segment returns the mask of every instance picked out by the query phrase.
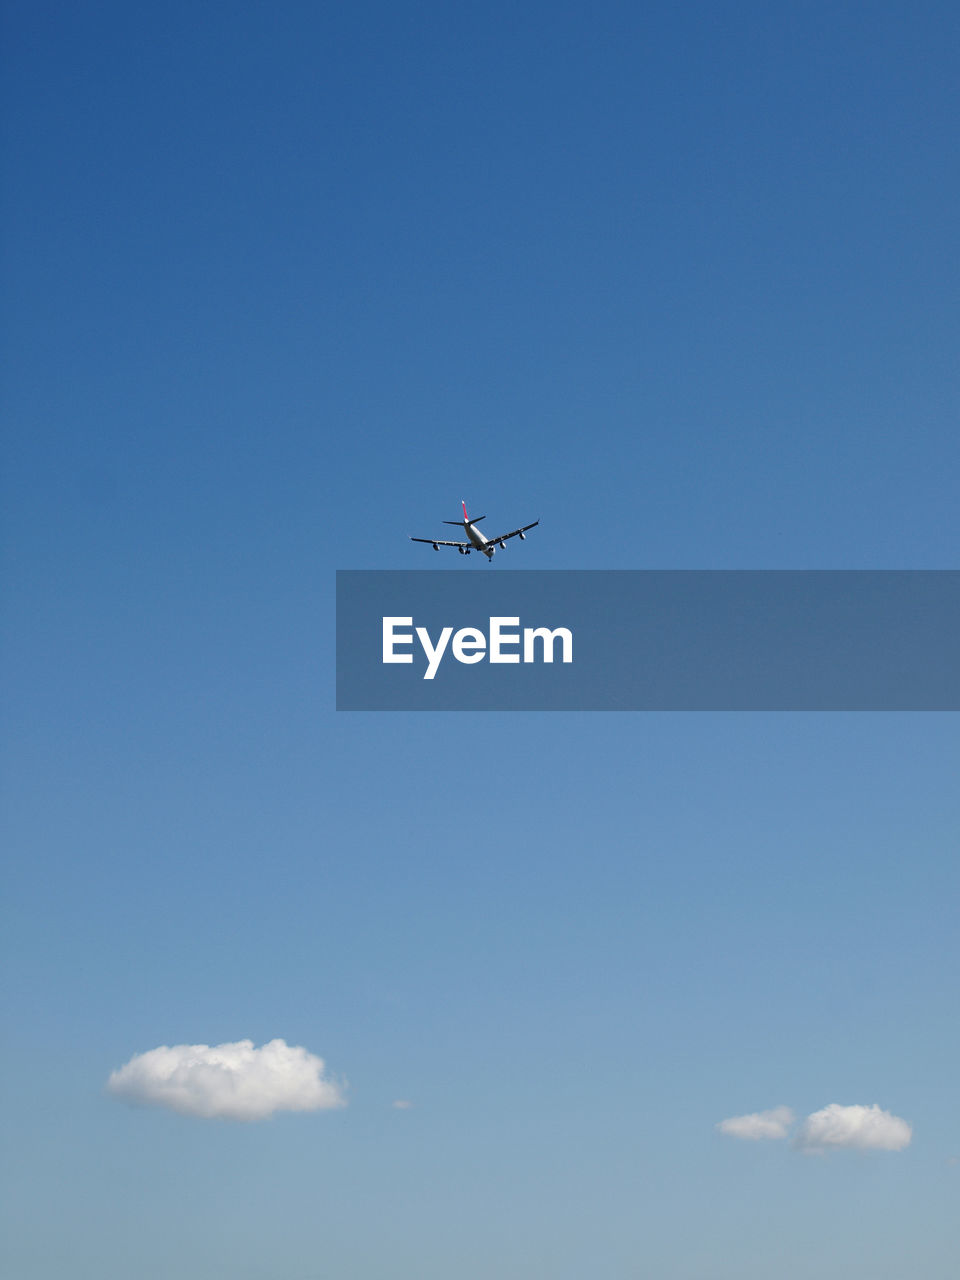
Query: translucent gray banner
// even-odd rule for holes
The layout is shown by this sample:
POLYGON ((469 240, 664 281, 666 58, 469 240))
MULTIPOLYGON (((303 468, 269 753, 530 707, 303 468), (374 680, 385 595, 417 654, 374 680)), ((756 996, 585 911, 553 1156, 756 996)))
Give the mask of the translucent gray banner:
POLYGON ((337 575, 337 710, 960 710, 960 571, 505 571, 340 571, 337 575))

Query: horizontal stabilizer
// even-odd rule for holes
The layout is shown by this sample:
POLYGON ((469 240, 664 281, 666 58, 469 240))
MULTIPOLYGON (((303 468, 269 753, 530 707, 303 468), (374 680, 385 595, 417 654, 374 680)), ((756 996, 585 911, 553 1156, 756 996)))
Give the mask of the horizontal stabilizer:
POLYGON ((465 527, 467 524, 474 525, 485 519, 486 515, 480 517, 472 518, 466 521, 443 521, 443 523, 460 527, 465 527))

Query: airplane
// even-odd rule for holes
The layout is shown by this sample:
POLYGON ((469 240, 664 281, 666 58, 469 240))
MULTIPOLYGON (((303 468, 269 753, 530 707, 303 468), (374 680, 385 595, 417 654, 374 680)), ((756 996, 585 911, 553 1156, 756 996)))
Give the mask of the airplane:
POLYGON ((444 521, 443 523, 463 528, 469 541, 448 541, 437 539, 427 539, 411 537, 412 541, 430 544, 436 552, 442 546, 456 547, 460 554, 470 555, 471 550, 476 549, 488 558, 491 563, 497 547, 505 549, 505 541, 517 535, 523 541, 527 531, 539 524, 539 520, 510 532, 488 539, 475 527, 485 516, 469 519, 464 501, 462 505, 464 517, 463 521, 444 521))

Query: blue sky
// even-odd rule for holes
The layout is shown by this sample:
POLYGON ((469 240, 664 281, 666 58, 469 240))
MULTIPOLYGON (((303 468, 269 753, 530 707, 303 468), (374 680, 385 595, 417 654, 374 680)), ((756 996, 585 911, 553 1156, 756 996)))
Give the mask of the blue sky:
POLYGON ((334 714, 333 571, 339 567, 501 572, 508 568, 954 568, 957 504, 957 53, 955 6, 692 4, 327 6, 8 4, 4 79, 7 1270, 22 1277, 658 1277, 665 1280, 945 1280, 956 1273, 957 718, 952 715, 675 716, 334 714), (158 1046, 282 1038, 319 1055, 347 1083, 347 1108, 241 1124, 128 1107, 104 1094, 107 1076, 134 1055, 158 1046), (879 1104, 915 1127, 905 1151, 839 1151, 807 1159, 784 1142, 737 1142, 716 1132, 723 1118, 788 1104, 800 1117, 834 1103, 879 1104), (436 531, 463 499, 507 528, 539 516, 543 525, 489 569, 406 541, 436 531))

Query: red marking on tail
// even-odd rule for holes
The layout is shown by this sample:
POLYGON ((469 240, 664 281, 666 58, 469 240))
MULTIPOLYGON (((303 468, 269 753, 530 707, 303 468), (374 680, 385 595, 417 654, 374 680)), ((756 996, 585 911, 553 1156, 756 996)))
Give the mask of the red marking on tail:
POLYGON ((469 524, 469 517, 468 519, 465 503, 466 502, 462 501, 462 505, 464 517, 464 522, 469 524))

